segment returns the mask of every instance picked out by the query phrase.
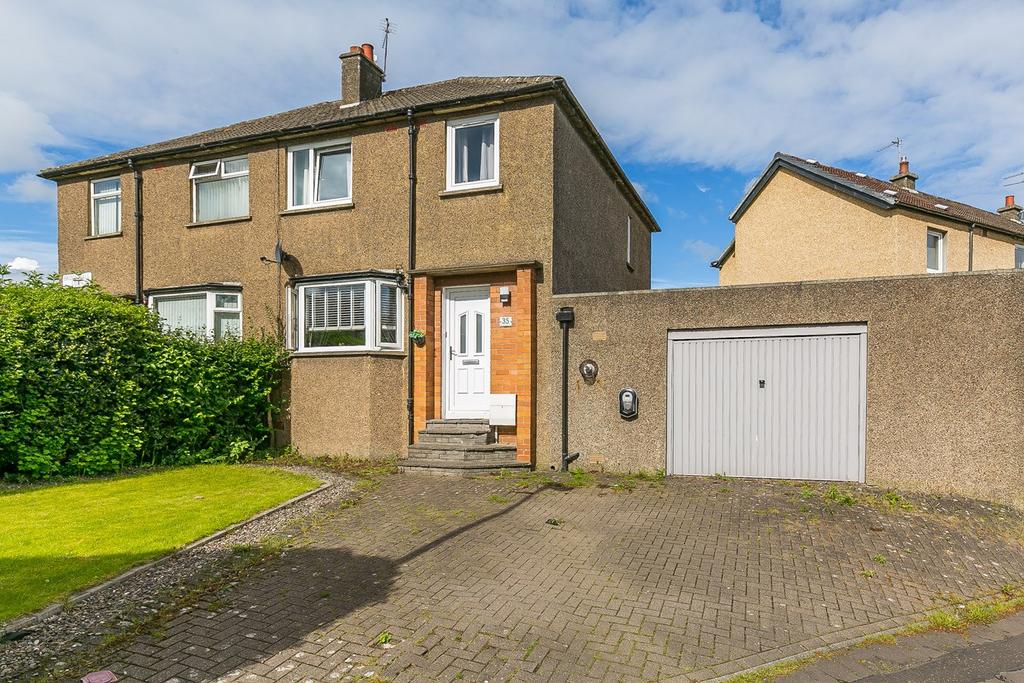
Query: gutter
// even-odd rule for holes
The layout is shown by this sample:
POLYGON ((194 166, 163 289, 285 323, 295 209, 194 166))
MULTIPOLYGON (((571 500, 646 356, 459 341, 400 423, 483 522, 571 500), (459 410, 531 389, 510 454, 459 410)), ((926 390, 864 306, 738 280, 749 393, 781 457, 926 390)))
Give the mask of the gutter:
POLYGON ((135 160, 130 157, 127 161, 128 167, 133 172, 135 196, 134 218, 135 224, 135 304, 144 304, 143 275, 143 207, 142 174, 135 160))
POLYGON ((734 251, 735 249, 735 238, 730 242, 717 259, 711 261, 710 266, 720 270, 723 266, 725 262, 734 251))

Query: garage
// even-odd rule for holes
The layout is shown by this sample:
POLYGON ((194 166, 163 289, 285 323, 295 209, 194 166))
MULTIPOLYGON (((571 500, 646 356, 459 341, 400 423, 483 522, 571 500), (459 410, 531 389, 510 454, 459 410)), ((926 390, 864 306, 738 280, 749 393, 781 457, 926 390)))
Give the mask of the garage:
POLYGON ((866 404, 866 324, 683 331, 669 332, 668 342, 667 469, 668 474, 849 481, 864 481, 866 404))

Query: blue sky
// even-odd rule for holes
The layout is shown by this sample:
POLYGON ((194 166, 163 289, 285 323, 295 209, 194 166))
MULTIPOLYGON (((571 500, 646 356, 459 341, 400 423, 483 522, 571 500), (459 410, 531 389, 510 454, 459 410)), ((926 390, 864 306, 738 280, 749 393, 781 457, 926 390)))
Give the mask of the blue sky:
POLYGON ((50 271, 56 267, 54 190, 33 175, 40 168, 337 97, 337 54, 354 42, 380 42, 380 22, 386 15, 398 26, 390 48, 388 89, 462 75, 563 74, 646 199, 665 231, 654 240, 654 286, 714 285, 718 276, 707 264, 731 239, 730 211, 775 151, 785 151, 885 177, 894 173, 895 150, 878 150, 900 135, 922 189, 994 209, 1012 189, 1002 179, 1024 167, 1024 48, 1016 36, 1024 21, 1024 3, 1008 0, 878 2, 873 0, 813 0, 662 2, 598 0, 422 3, 408 0, 373 2, 170 1, 85 3, 0 1, 0 60, 12 67, 0 70, 0 262, 50 271))

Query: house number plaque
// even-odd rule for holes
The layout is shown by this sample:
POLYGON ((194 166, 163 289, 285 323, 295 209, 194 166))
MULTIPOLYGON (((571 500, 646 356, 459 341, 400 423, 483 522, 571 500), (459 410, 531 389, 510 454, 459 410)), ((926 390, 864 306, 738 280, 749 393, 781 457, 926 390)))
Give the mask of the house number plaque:
POLYGON ((513 326, 513 320, 512 316, 499 316, 499 327, 505 328, 513 326))

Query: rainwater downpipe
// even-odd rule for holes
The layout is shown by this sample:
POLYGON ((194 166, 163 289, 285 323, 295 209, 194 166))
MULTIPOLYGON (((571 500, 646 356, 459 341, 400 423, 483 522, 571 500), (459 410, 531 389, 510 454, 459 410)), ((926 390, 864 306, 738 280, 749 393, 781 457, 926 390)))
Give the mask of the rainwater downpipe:
MULTIPOLYGON (((413 107, 406 111, 408 126, 408 242, 407 253, 409 274, 407 276, 408 291, 407 295, 408 307, 407 327, 411 329, 415 321, 414 294, 414 286, 411 273, 416 268, 416 149, 417 133, 413 107)), ((414 444, 415 419, 414 414, 414 351, 412 339, 407 339, 409 351, 408 359, 407 394, 407 420, 408 444, 414 444)))
POLYGON ((569 331, 574 323, 574 309, 570 307, 562 307, 556 312, 555 317, 562 329, 562 352, 561 387, 561 472, 568 472, 570 463, 579 457, 579 453, 569 453, 568 446, 568 367, 569 345, 569 331))
POLYGON ((968 271, 972 273, 973 269, 974 243, 974 239, 976 224, 972 222, 969 227, 968 261, 968 271))
POLYGON ((144 304, 143 295, 143 207, 142 174, 133 158, 127 158, 128 166, 133 172, 135 198, 134 199, 135 259, 135 303, 144 304))

